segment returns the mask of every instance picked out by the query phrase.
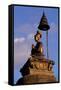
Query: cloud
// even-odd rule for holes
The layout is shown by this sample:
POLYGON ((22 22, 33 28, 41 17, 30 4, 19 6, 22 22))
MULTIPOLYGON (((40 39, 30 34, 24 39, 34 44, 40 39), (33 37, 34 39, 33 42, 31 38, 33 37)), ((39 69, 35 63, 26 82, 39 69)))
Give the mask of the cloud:
POLYGON ((18 65, 22 66, 23 65, 26 60, 27 62, 28 57, 29 58, 31 51, 31 43, 30 45, 29 40, 26 40, 26 39, 22 41, 20 41, 21 39, 19 41, 19 37, 17 41, 15 41, 14 46, 14 60, 15 66, 20 66, 18 65), (19 43, 18 44, 18 42, 19 42, 19 43))
POLYGON ((28 37, 24 37, 16 38, 14 39, 14 43, 22 43, 29 40, 33 40, 34 38, 34 33, 31 33, 26 36, 28 37))
POLYGON ((13 65, 17 68, 18 66, 19 68, 23 66, 23 64, 27 61, 30 56, 31 52, 31 46, 34 40, 33 41, 34 37, 34 33, 32 33, 28 34, 26 37, 22 37, 16 38, 14 40, 14 64, 16 65, 13 65))
POLYGON ((14 43, 23 42, 25 41, 25 38, 23 37, 19 37, 21 38, 16 38, 14 39, 14 43))

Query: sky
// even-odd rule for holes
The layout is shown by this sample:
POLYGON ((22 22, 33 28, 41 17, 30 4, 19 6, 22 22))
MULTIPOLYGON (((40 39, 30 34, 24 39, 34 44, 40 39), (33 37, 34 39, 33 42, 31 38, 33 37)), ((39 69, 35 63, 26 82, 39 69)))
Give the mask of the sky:
MULTIPOLYGON (((48 8, 44 7, 46 8, 42 7, 44 8, 40 7, 29 7, 19 6, 15 6, 14 9, 14 85, 21 76, 22 78, 21 72, 20 74, 20 70, 28 59, 30 57, 31 49, 32 44, 36 44, 34 40, 34 36, 36 33, 37 32, 39 23, 42 16, 43 12, 44 11, 48 21, 48 23, 50 26, 50 28, 48 32, 48 45, 49 59, 53 60, 55 63, 55 65, 53 67, 54 74, 56 78, 57 81, 58 79, 58 8, 48 8)), ((42 34, 42 38, 41 41, 42 41, 44 48, 44 53, 46 58, 46 32, 42 31, 41 30, 42 34)))

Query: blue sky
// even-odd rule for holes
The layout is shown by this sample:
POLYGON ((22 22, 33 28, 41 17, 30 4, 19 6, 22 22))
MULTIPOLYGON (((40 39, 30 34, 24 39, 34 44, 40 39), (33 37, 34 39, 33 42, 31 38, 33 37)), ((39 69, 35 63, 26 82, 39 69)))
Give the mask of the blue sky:
MULTIPOLYGON (((55 64, 53 68, 56 79, 58 79, 58 9, 56 8, 50 8, 34 7, 27 7, 19 6, 15 6, 14 9, 14 82, 15 84, 17 80, 21 77, 21 73, 19 71, 20 69, 25 63, 28 59, 29 55, 30 57, 31 47, 32 43, 36 44, 33 38, 33 37, 36 33, 38 29, 37 27, 38 27, 41 17, 43 13, 44 10, 46 16, 48 20, 49 26, 50 24, 50 29, 48 33, 49 34, 48 37, 48 41, 49 47, 48 45, 49 49, 49 58, 53 60, 54 62, 55 60, 55 64)), ((42 32, 42 40, 44 47, 44 53, 46 56, 46 32, 42 32)))

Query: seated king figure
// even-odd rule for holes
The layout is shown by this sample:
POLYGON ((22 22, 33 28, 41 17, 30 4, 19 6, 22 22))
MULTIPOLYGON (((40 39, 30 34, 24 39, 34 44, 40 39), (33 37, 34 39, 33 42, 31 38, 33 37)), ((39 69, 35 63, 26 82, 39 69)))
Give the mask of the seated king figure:
POLYGON ((42 35, 40 31, 37 31, 36 36, 35 34, 34 38, 37 43, 35 47, 33 43, 32 46, 31 55, 34 55, 39 56, 43 55, 44 50, 43 49, 43 45, 41 41, 40 43, 40 37, 41 39, 42 35))

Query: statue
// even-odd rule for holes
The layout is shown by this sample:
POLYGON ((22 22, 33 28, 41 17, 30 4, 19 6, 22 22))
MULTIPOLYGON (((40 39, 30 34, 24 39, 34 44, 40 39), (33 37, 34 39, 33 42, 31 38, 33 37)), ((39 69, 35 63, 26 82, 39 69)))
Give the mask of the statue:
POLYGON ((24 84, 22 85, 26 84, 30 84, 43 83, 56 82, 56 78, 55 77, 52 69, 54 64, 54 62, 53 61, 49 59, 44 57, 45 56, 44 53, 43 45, 41 41, 39 40, 42 38, 42 34, 41 31, 39 31, 42 30, 47 31, 50 27, 48 24, 45 14, 43 12, 43 15, 41 19, 40 23, 38 27, 38 29, 39 29, 41 30, 38 30, 35 36, 34 35, 34 39, 36 43, 36 45, 32 44, 31 55, 30 59, 29 57, 26 63, 24 65, 20 70, 21 73, 23 77, 18 80, 16 84, 19 85, 20 84, 24 84))
POLYGON ((40 31, 37 31, 36 36, 35 34, 34 38, 36 42, 36 43, 35 47, 33 43, 32 45, 31 56, 33 56, 36 57, 34 56, 41 57, 45 55, 42 53, 44 53, 42 41, 41 43, 40 40, 42 37, 42 35, 40 31))

